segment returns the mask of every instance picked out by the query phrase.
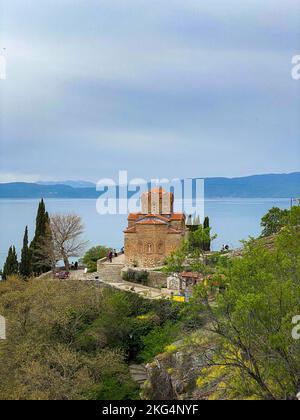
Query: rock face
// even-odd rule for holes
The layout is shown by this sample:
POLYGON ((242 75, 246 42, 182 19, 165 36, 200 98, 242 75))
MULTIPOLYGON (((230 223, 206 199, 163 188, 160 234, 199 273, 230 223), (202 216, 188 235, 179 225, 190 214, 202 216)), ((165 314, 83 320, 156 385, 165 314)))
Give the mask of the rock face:
POLYGON ((186 343, 186 340, 178 342, 168 347, 165 353, 158 355, 153 362, 147 365, 148 378, 142 390, 141 398, 147 400, 171 400, 208 399, 197 387, 197 380, 203 368, 207 366, 208 360, 211 356, 214 345, 207 344, 207 339, 203 340, 203 333, 196 334, 186 343))
POLYGON ((174 389, 171 377, 170 376, 164 366, 156 358, 155 362, 146 366, 149 380, 145 383, 142 394, 143 399, 150 400, 178 400, 177 395, 174 389))

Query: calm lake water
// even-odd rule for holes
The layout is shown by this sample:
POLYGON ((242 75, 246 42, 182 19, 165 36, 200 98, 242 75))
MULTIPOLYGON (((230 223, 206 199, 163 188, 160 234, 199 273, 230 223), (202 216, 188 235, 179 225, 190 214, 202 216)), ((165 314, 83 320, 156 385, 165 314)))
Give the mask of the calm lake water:
MULTIPOLYGON (((233 247, 238 247, 241 239, 246 239, 250 236, 257 236, 260 232, 260 218, 272 207, 289 208, 290 204, 289 199, 215 199, 206 201, 205 212, 210 218, 214 233, 219 234, 213 245, 214 250, 219 250, 224 242, 233 247)), ((126 216, 122 215, 113 216, 109 215, 101 216, 96 212, 96 201, 92 199, 75 200, 71 199, 47 199, 45 204, 49 213, 62 212, 74 212, 82 217, 86 227, 85 236, 92 246, 100 244, 118 248, 122 247, 123 231, 126 226, 126 216)), ((27 224, 29 228, 30 239, 33 237, 38 200, 10 200, 2 199, 0 203, 0 267, 3 266, 9 246, 14 244, 19 254, 21 249, 24 230, 27 224)))

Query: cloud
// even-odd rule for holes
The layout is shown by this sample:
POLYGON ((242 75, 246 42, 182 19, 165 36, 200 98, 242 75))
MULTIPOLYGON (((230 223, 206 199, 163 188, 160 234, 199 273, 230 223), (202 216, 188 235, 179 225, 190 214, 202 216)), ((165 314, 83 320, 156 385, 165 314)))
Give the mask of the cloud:
POLYGON ((252 173, 294 171, 299 169, 299 104, 300 84, 291 79, 291 56, 298 52, 300 6, 298 1, 260 0, 232 0, 201 2, 194 0, 108 0, 43 0, 39 1, 2 0, 1 40, 7 48, 7 80, 0 85, 0 170, 17 177, 35 174, 40 178, 78 178, 95 180, 124 168, 141 177, 152 176, 209 176, 218 175, 231 176, 252 173))
POLYGON ((0 172, 0 183, 22 182, 24 182, 33 183, 39 181, 39 176, 37 175, 33 175, 17 173, 6 173, 0 172))

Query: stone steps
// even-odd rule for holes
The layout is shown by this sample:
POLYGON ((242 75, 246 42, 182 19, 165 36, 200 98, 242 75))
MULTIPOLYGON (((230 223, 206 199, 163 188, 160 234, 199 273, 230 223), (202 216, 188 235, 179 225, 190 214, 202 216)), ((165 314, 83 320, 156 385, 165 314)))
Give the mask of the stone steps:
POLYGON ((133 380, 139 384, 141 386, 143 386, 145 382, 148 378, 147 371, 144 365, 140 365, 132 364, 128 366, 130 367, 129 368, 130 374, 133 380))
POLYGON ((98 271, 96 275, 97 276, 99 276, 99 279, 105 281, 105 282, 114 283, 122 281, 121 275, 121 271, 124 266, 123 264, 103 264, 98 267, 98 271))

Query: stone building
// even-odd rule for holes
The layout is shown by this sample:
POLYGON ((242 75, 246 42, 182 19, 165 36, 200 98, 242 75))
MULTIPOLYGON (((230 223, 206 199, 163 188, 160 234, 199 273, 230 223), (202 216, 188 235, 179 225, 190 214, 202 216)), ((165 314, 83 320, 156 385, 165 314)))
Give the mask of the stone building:
POLYGON ((173 193, 169 193, 161 188, 156 188, 141 195, 141 212, 128 214, 128 228, 124 231, 125 239, 125 264, 131 266, 136 265, 139 267, 149 268, 163 265, 166 259, 171 253, 179 247, 186 234, 185 217, 184 213, 174 213, 174 197, 173 193))

